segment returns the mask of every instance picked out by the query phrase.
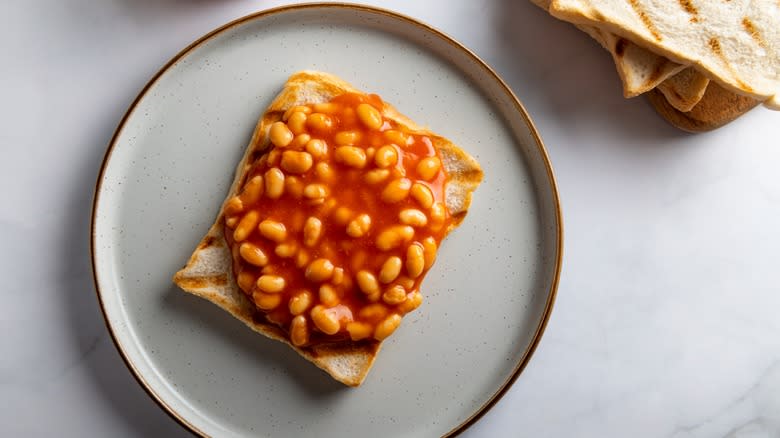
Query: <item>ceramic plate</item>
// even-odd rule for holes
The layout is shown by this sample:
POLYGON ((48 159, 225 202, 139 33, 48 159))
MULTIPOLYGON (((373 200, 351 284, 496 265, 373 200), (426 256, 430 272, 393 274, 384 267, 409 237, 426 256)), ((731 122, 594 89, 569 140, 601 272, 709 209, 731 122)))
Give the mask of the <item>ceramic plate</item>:
POLYGON ((208 34, 180 53, 151 80, 123 118, 109 147, 98 181, 93 211, 92 250, 96 286, 108 327, 127 365, 148 393, 172 416, 197 434, 225 436, 437 436, 461 432, 495 402, 521 372, 539 341, 553 303, 561 261, 561 217, 552 171, 543 147, 525 110, 494 72, 460 44, 428 26, 393 13, 360 5, 298 5, 262 12, 238 20, 208 34), (213 221, 258 118, 292 72, 306 68, 332 72, 361 89, 378 94, 413 119, 454 141, 478 159, 486 174, 464 223, 444 241, 436 265, 423 283, 424 305, 406 318, 398 332, 387 341, 365 383, 357 389, 342 386, 282 344, 261 337, 212 304, 176 289, 171 280, 213 221))

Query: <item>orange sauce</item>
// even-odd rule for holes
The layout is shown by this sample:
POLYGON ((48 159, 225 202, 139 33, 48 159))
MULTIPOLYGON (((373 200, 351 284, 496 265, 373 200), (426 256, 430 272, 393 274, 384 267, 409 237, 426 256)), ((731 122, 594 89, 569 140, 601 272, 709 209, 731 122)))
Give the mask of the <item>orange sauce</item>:
POLYGON ((289 304, 291 298, 306 290, 314 300, 304 314, 309 335, 305 345, 351 338, 346 326, 352 322, 363 322, 373 329, 388 315, 403 315, 417 307, 421 299, 419 288, 433 260, 427 260, 425 270, 412 279, 406 263, 409 246, 433 240, 437 249, 450 223, 449 213, 442 207, 443 216, 437 220, 419 200, 409 193, 399 202, 385 202, 381 192, 393 181, 404 178, 428 188, 439 207, 446 206, 444 188, 447 176, 443 166, 426 179, 418 173, 417 167, 422 159, 433 157, 440 158, 431 138, 408 130, 384 116, 378 129, 369 128, 356 111, 359 104, 367 103, 381 112, 387 107, 378 95, 344 94, 334 98, 328 106, 304 105, 308 108, 307 121, 319 108, 332 123, 330 129, 318 129, 310 123, 297 133, 292 143, 283 147, 272 145, 268 152, 252 164, 239 189, 239 199, 247 182, 258 176, 263 177, 270 168, 279 168, 286 175, 285 191, 275 200, 264 194, 252 203, 243 203, 238 211, 225 211, 225 235, 232 250, 234 275, 245 279, 241 290, 255 303, 259 286, 247 280, 269 275, 282 277, 285 283, 278 305, 271 309, 258 309, 257 317, 276 324, 288 333, 293 316, 289 304), (369 295, 361 290, 356 280, 357 271, 366 270, 378 278, 385 262, 392 256, 400 258, 402 265, 400 272, 392 281, 379 284, 383 293, 397 285, 404 287, 406 298, 402 303, 388 302, 385 295, 369 295), (379 250, 376 239, 383 230, 404 225, 399 218, 402 211, 411 209, 424 212, 428 224, 414 226, 414 235, 393 249, 379 250), (301 134, 327 143, 327 154, 312 158, 313 163, 307 171, 295 174, 284 171, 279 164, 284 151, 306 151, 301 134), (259 212, 259 221, 270 220, 284 224, 286 236, 282 242, 272 241, 255 229, 239 243, 234 238, 235 225, 250 211, 259 212), (338 301, 324 307, 339 321, 339 330, 333 334, 324 334, 311 319, 311 309, 322 302, 319 291, 323 284, 328 284, 337 292, 338 301), (345 131, 355 131, 360 138, 352 146, 362 149, 366 155, 366 164, 361 169, 336 160, 337 135, 345 131), (367 173, 379 168, 375 161, 376 151, 384 145, 393 145, 398 161, 387 168, 389 175, 381 182, 367 183, 367 173), (305 275, 307 266, 316 259, 325 259, 342 272, 324 282, 312 281, 305 275), (240 255, 239 246, 244 243, 254 245, 267 256, 267 265, 258 266, 249 263, 240 255), (316 244, 309 246, 304 245, 304 225, 311 216, 321 221, 321 232, 316 244), (348 223, 362 213, 370 216, 370 228, 363 236, 352 237, 347 232, 348 223), (325 198, 311 199, 302 195, 300 189, 312 184, 322 184, 328 189, 325 198), (372 303, 385 310, 379 316, 361 315, 361 310, 372 303), (295 256, 283 257, 277 255, 278 246, 282 243, 294 248, 295 256), (328 179, 316 170, 319 163, 327 163, 332 173, 328 179))

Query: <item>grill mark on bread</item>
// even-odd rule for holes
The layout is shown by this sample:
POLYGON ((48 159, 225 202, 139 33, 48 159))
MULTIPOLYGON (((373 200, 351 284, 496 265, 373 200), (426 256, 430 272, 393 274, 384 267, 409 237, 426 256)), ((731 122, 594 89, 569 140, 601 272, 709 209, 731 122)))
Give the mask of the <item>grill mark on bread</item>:
POLYGON ((621 57, 623 57, 628 42, 626 39, 620 38, 616 41, 615 46, 615 48, 614 48, 616 56, 621 57))
POLYGON ((212 286, 223 286, 227 284, 227 275, 223 274, 218 275, 183 278, 178 278, 177 283, 181 288, 201 289, 212 286))
POLYGON ((694 23, 698 22, 698 10, 693 4, 691 0, 678 0, 683 9, 693 17, 690 18, 690 22, 694 23))
POLYGON ((650 76, 648 78, 647 83, 654 83, 660 78, 663 73, 665 64, 665 61, 659 61, 654 67, 652 72, 650 76))
POLYGON ((657 41, 662 41, 662 37, 658 30, 653 22, 647 14, 638 0, 628 0, 632 8, 638 16, 642 22, 648 30, 657 41))
POLYGON ((717 37, 712 37, 709 41, 709 45, 711 50, 719 57, 724 66, 728 69, 729 73, 735 80, 741 89, 746 92, 751 92, 754 90, 752 88, 738 77, 735 72, 732 65, 728 61, 728 60, 724 55, 719 41, 717 37))
POLYGON ((213 236, 207 236, 207 237, 203 239, 203 240, 198 247, 198 249, 205 249, 212 246, 220 246, 216 244, 219 243, 213 236))
POLYGON ((744 29, 756 42, 760 46, 766 50, 768 49, 766 42, 759 31, 748 17, 744 17, 741 23, 744 29))

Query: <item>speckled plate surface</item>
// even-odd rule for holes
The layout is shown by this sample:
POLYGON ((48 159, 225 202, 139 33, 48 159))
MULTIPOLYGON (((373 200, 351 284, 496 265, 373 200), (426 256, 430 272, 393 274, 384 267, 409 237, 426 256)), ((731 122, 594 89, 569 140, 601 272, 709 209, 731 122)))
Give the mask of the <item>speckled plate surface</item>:
POLYGON ((448 37, 412 19, 365 7, 329 4, 286 7, 245 17, 208 34, 180 53, 154 77, 129 109, 109 147, 98 181, 93 214, 93 263, 98 294, 109 329, 129 368, 152 397, 179 422, 199 434, 225 436, 431 436, 457 433, 479 418, 518 376, 539 341, 553 303, 561 262, 561 217, 552 171, 530 119, 504 83, 473 54, 448 37), (443 244, 436 264, 423 285, 425 304, 409 316, 386 344, 366 382, 358 389, 343 387, 283 345, 259 336, 210 303, 179 291, 170 281, 214 219, 257 118, 279 90, 288 75, 303 68, 332 72, 368 92, 375 92, 411 118, 454 141, 477 158, 486 172, 466 220, 443 244))

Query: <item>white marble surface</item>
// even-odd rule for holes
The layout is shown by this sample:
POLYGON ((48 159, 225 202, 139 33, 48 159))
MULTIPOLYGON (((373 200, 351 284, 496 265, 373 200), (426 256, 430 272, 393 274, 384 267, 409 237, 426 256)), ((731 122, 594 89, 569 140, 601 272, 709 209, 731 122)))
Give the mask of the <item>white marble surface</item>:
MULTIPOLYGON (((419 18, 447 32, 477 52, 507 80, 530 111, 547 144, 558 177, 566 228, 564 269, 556 306, 546 333, 531 363, 502 401, 463 436, 646 437, 780 437, 780 226, 780 114, 760 108, 721 130, 697 136, 683 134, 667 126, 642 99, 624 100, 608 54, 578 31, 545 15, 524 0, 371 1, 419 18)), ((209 30, 246 13, 283 3, 276 1, 188 0, 41 0, 0 4, 0 141, 4 164, 0 179, 0 274, 4 282, 0 319, 0 436, 189 436, 146 396, 122 363, 106 331, 93 291, 88 248, 91 197, 98 168, 111 134, 128 105, 151 75, 182 47, 209 30)))

